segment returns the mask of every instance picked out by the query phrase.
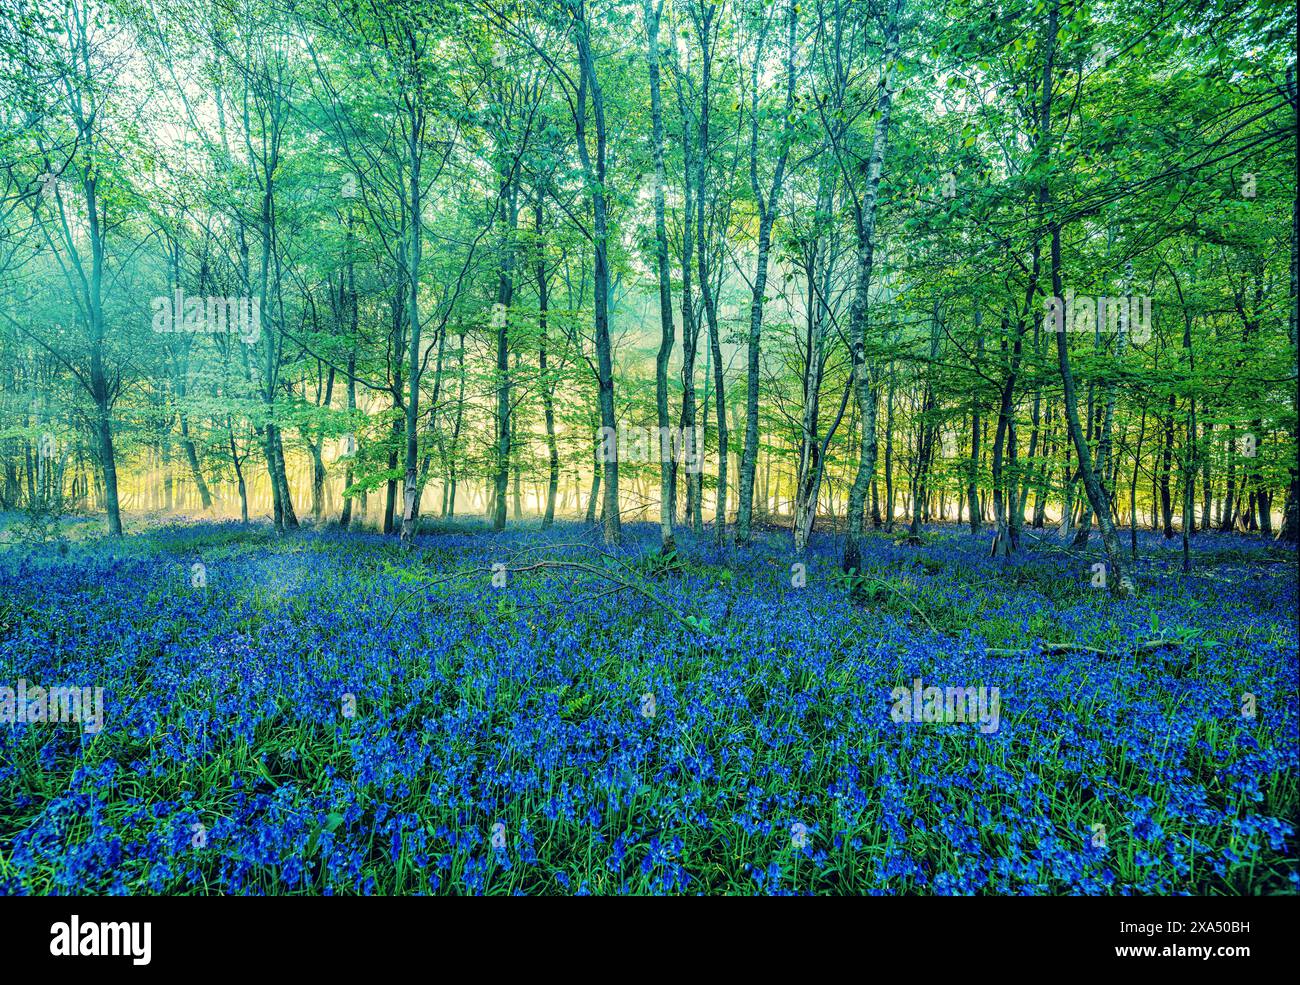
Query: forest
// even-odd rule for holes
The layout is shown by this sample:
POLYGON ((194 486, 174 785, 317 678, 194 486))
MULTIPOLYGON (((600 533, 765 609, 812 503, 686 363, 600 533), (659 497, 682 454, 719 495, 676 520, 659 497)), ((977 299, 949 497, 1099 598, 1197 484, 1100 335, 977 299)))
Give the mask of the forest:
POLYGON ((1295 894, 1300 883, 1297 379, 1296 7, 1276 0, 23 0, 0 0, 0 894, 1295 894))

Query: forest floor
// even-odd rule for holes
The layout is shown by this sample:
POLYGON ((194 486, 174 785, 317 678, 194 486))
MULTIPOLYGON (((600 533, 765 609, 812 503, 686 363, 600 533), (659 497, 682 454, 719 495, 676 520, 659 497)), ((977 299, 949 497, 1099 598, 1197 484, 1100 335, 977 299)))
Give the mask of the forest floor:
POLYGON ((805 559, 793 555, 788 534, 763 530, 747 549, 680 534, 676 559, 658 557, 656 525, 629 525, 622 549, 601 549, 598 530, 572 522, 492 534, 474 522, 430 525, 410 552, 375 534, 306 530, 279 537, 268 526, 209 521, 157 528, 113 541, 98 536, 0 545, 0 717, 0 829, 0 893, 1266 893, 1296 893, 1299 742, 1296 554, 1243 535, 1197 534, 1192 575, 1181 574, 1180 542, 1141 534, 1137 598, 1121 601, 1091 583, 1099 548, 1071 552, 1049 535, 1006 562, 989 558, 989 538, 951 527, 927 527, 921 548, 873 533, 859 575, 841 576, 833 537, 816 537, 805 559), (102 728, 83 720, 50 723, 16 700, 19 688, 102 687, 102 728))

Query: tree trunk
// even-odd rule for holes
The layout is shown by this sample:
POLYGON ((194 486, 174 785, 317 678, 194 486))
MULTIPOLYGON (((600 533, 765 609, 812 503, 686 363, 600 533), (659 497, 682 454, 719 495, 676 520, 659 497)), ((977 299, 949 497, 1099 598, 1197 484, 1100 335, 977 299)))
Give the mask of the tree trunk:
MULTIPOLYGON (((665 214, 665 190, 664 137, 659 57, 660 37, 660 18, 664 0, 644 0, 644 13, 647 35, 647 56, 650 86, 654 166, 655 261, 659 296, 660 342, 656 357, 656 409, 659 445, 660 485, 659 505, 661 553, 674 554, 675 473, 668 400, 668 370, 675 339, 672 309, 672 296, 665 214)), ((694 451, 684 444, 695 436, 682 435, 687 462, 693 458, 694 451)))
POLYGON ((779 154, 766 197, 762 193, 758 181, 759 113, 759 69, 768 20, 764 20, 751 70, 751 92, 752 98, 749 158, 751 190, 758 205, 759 221, 755 278, 752 285, 749 336, 747 342, 747 373, 745 434, 740 466, 737 512, 737 541, 743 544, 750 540, 753 506, 753 491, 759 439, 758 432, 760 345, 772 231, 782 190, 790 143, 788 131, 795 107, 795 65, 797 16, 798 6, 795 0, 789 0, 787 7, 786 94, 779 154))
MULTIPOLYGON (((606 172, 606 127, 604 101, 591 46, 591 34, 585 8, 580 5, 574 15, 577 20, 572 30, 580 66, 580 76, 575 117, 576 143, 589 190, 593 213, 594 295, 595 344, 598 368, 598 401, 602 428, 613 434, 617 424, 614 405, 614 388, 608 304, 610 291, 606 172), (587 144, 587 110, 589 100, 594 123, 595 155, 593 159, 587 144)), ((621 540, 619 492, 619 463, 615 454, 610 461, 604 463, 604 501, 603 538, 606 545, 617 545, 621 540)))
POLYGON ((857 238, 857 258, 854 293, 850 311, 849 337, 852 348, 852 378, 861 425, 858 468, 847 503, 847 533, 843 566, 844 571, 857 570, 861 563, 861 540, 863 532, 865 499, 869 483, 875 471, 875 408, 867 359, 868 325, 868 296, 874 260, 876 211, 879 186, 885 161, 892 107, 893 77, 898 60, 900 21, 904 5, 903 0, 891 0, 885 27, 882 60, 882 78, 876 105, 876 119, 864 193, 855 211, 857 238))

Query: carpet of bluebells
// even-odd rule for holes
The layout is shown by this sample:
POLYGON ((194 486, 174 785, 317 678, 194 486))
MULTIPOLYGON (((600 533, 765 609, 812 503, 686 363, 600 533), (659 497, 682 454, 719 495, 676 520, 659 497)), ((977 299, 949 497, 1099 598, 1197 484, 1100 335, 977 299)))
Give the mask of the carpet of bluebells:
POLYGON ((919 548, 873 533, 858 578, 840 577, 835 538, 815 537, 801 583, 787 532, 764 531, 748 549, 683 534, 675 561, 657 560, 657 527, 630 525, 623 548, 604 552, 594 529, 577 523, 494 534, 476 525, 429 525, 407 553, 389 537, 326 529, 277 536, 269 527, 210 522, 156 528, 115 541, 97 536, 0 546, 0 685, 103 686, 104 728, 90 735, 75 723, 0 724, 0 894, 134 893, 311 894, 695 894, 1253 894, 1297 892, 1297 555, 1252 536, 1197 534, 1193 575, 1182 575, 1177 541, 1141 535, 1137 598, 1120 602, 1089 584, 1099 545, 1071 552, 1049 533, 1006 562, 989 558, 989 539, 953 527, 928 529, 919 548), (1000 688, 1000 726, 893 721, 891 689, 932 684, 1000 688))

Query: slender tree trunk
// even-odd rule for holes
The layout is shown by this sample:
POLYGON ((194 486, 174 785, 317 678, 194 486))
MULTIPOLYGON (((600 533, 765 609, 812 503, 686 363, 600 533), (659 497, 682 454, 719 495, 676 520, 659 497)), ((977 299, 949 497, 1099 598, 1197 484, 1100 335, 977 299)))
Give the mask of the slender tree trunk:
POLYGON ((498 278, 496 305, 493 316, 496 329, 496 428, 495 511, 493 517, 493 528, 497 531, 504 530, 506 525, 508 486, 511 466, 513 427, 511 409, 511 385, 509 327, 509 309, 513 299, 514 236, 517 219, 514 189, 508 185, 501 188, 501 199, 507 202, 507 220, 503 236, 502 250, 503 259, 498 278))
POLYGON ((593 478, 586 510, 586 523, 595 524, 597 517, 596 510, 601 486, 602 468, 601 442, 598 434, 594 441, 594 465, 593 478))
MULTIPOLYGON (((1079 469, 1089 504, 1098 522, 1111 571, 1107 584, 1112 592, 1122 597, 1134 593, 1134 584, 1126 572, 1126 561, 1121 551, 1111 515, 1110 504, 1105 490, 1093 466, 1092 456, 1079 418, 1075 383, 1070 366, 1067 332, 1055 332, 1059 368, 1063 389, 1063 407, 1068 428, 1079 463, 1079 469)), ((1060 0, 1054 0, 1049 10, 1048 35, 1042 89, 1045 146, 1050 159, 1050 120, 1052 85, 1052 71, 1056 48, 1057 26, 1060 0)), ((1051 269, 1053 297, 1063 298, 1061 270, 1061 229, 1059 223, 1053 220, 1049 224, 1051 236, 1051 269)))
POLYGON ((759 70, 766 28, 762 31, 752 66, 750 85, 752 98, 749 160, 751 190, 758 205, 759 217, 756 268, 751 294, 749 336, 747 342, 747 373, 745 435, 740 465, 737 513, 737 541, 743 544, 750 540, 755 471, 758 457, 758 444, 760 345, 772 231, 782 190, 790 143, 788 129, 795 107, 795 66, 797 17, 798 5, 794 0, 787 0, 786 95, 781 137, 778 145, 780 149, 766 198, 758 181, 759 115, 759 70))
MULTIPOLYGON (((604 101, 591 44, 590 25, 583 0, 575 0, 576 6, 570 8, 576 21, 571 31, 577 50, 580 72, 575 116, 576 144, 589 191, 593 214, 594 294, 595 345, 598 369, 598 399, 601 427, 611 434, 616 433, 612 349, 609 326, 609 298, 610 294, 606 170, 606 125, 604 101), (588 106, 589 102, 594 126, 595 159, 588 148, 588 106)), ((608 546, 621 542, 619 490, 619 463, 615 454, 610 461, 604 463, 604 500, 603 539, 608 546)))
POLYGON ((422 330, 419 305, 419 287, 422 256, 423 195, 422 180, 422 143, 424 115, 423 104, 418 100, 409 100, 407 136, 409 216, 407 266, 406 272, 408 336, 407 362, 408 390, 405 409, 405 433, 406 443, 404 467, 403 514, 400 537, 404 547, 413 545, 419 489, 418 472, 419 443, 418 424, 422 361, 422 330))
MULTIPOLYGON (((1293 201, 1293 207, 1290 242, 1290 270, 1288 324, 1288 339, 1292 355, 1287 364, 1292 368, 1293 378, 1289 387, 1293 420, 1297 409, 1297 385, 1294 377, 1297 364, 1297 294, 1300 277, 1298 270, 1297 229, 1299 201, 1293 201)), ((1293 544, 1300 542, 1300 465, 1294 453, 1288 464, 1288 487, 1283 509, 1282 525, 1278 537, 1282 542, 1293 544)), ((1289 72, 1288 85, 1294 103, 1294 75, 1289 72)))
POLYGON ((854 291, 850 312, 849 338, 852 348, 853 383, 861 425, 858 468, 847 503, 847 533, 843 566, 845 571, 857 570, 861 563, 861 541, 863 534, 865 501, 868 487, 875 470, 875 407, 867 358, 867 345, 869 336, 868 297, 874 260, 876 207, 887 147, 892 107, 894 72, 898 61, 900 21, 904 5, 903 0, 891 0, 885 28, 881 83, 876 105, 876 119, 864 193, 856 209, 857 252, 854 291))
MULTIPOLYGON (((968 472, 967 492, 969 504, 969 526, 971 534, 978 534, 981 529, 981 519, 977 485, 980 459, 981 418, 977 394, 972 408, 971 429, 971 451, 968 472)), ((974 316, 976 331, 976 362, 982 366, 985 342, 982 327, 982 311, 977 307, 974 316)))
MULTIPOLYGON (((674 554, 675 473, 668 400, 668 370, 675 338, 672 308, 672 292, 665 213, 664 135, 659 56, 660 38, 660 18, 664 0, 644 0, 643 6, 647 35, 647 57, 651 98, 654 169, 655 260, 659 294, 660 342, 656 357, 656 407, 659 445, 660 485, 659 504, 661 553, 674 554)), ((686 462, 693 462, 695 450, 686 446, 686 442, 694 440, 694 435, 682 434, 686 462)))
POLYGON ((543 403, 544 423, 548 456, 548 481, 542 527, 547 530, 553 525, 556 507, 556 499, 560 472, 555 423, 554 386, 548 364, 548 352, 549 280, 546 272, 543 227, 542 198, 540 192, 535 199, 534 217, 537 241, 536 246, 537 255, 535 269, 538 296, 539 358, 540 385, 543 403))
POLYGON ((1164 538, 1168 539, 1173 538, 1171 485, 1175 431, 1176 399, 1172 393, 1168 399, 1167 414, 1164 424, 1164 442, 1162 451, 1159 478, 1159 495, 1164 538))

